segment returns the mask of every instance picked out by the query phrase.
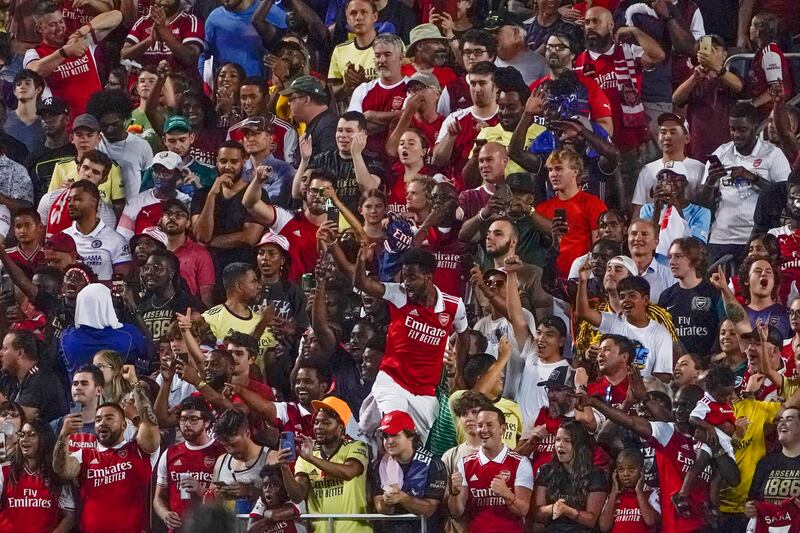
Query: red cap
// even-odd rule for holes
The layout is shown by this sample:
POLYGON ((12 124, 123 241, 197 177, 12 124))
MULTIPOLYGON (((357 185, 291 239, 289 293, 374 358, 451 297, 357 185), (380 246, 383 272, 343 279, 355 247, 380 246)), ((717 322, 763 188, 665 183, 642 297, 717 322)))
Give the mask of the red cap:
POLYGON ((409 414, 401 410, 397 410, 385 414, 381 420, 378 429, 384 433, 390 435, 396 435, 405 430, 411 431, 415 431, 415 425, 413 420, 409 414))
POLYGON ((51 236, 51 237, 46 240, 44 248, 63 253, 72 253, 77 257, 78 253, 76 245, 73 239, 70 235, 61 232, 51 236))

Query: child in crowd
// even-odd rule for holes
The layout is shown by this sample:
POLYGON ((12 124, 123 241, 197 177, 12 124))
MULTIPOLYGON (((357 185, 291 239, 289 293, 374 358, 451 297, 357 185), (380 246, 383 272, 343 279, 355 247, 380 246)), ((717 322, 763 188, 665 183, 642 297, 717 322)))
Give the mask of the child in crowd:
POLYGON ((616 456, 617 466, 612 476, 612 485, 605 505, 599 518, 599 528, 601 532, 621 533, 645 533, 651 531, 657 522, 659 512, 654 505, 658 492, 646 493, 643 475, 644 461, 644 456, 640 450, 633 448, 625 448, 616 456))
POLYGON ((250 511, 247 533, 305 533, 306 529, 302 522, 295 521, 303 511, 304 503, 298 505, 290 501, 289 497, 285 488, 281 472, 281 464, 264 466, 261 472, 263 478, 262 493, 251 512, 250 511))

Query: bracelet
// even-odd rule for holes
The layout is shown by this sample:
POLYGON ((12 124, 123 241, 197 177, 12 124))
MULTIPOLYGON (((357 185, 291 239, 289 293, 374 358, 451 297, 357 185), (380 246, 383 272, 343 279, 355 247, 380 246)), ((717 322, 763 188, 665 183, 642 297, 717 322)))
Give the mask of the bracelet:
POLYGON ((198 383, 197 388, 198 390, 203 388, 203 387, 207 386, 207 382, 204 380, 202 380, 198 383))
POLYGON ((66 54, 66 53, 63 48, 64 47, 62 47, 58 49, 58 53, 63 57, 61 58, 67 59, 68 57, 66 54))
POLYGON ((488 221, 488 218, 484 218, 482 214, 482 209, 478 214, 480 220, 484 222, 488 221))
POLYGON ((59 439, 57 439, 56 442, 56 444, 66 447, 69 446, 63 440, 59 439))

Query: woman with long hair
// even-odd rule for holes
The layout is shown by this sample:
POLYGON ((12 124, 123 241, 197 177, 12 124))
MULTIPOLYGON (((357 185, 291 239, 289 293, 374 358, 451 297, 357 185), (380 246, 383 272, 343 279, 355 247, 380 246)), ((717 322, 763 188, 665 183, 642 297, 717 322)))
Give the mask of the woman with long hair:
POLYGON ((593 532, 606 498, 607 484, 605 475, 598 469, 593 466, 593 451, 588 432, 579 422, 571 421, 561 426, 557 431, 555 441, 555 452, 552 460, 541 467, 537 476, 534 489, 535 521, 546 525, 547 532, 593 532))
POLYGON ((240 107, 239 92, 242 80, 246 79, 246 73, 238 63, 228 62, 223 64, 217 72, 214 87, 214 101, 217 118, 217 126, 221 128, 227 128, 243 119, 244 115, 240 107))
POLYGON ((430 147, 426 138, 418 129, 408 129, 400 138, 397 151, 398 159, 390 169, 389 182, 389 187, 387 191, 388 210, 401 213, 406 211, 406 188, 407 182, 420 175, 434 175, 426 165, 430 154, 430 147))
POLYGON ((25 423, 18 432, 15 447, 15 452, 8 463, 3 465, 0 477, 0 531, 24 531, 30 533, 49 533, 55 531, 71 531, 74 524, 74 507, 70 487, 63 484, 53 470, 53 450, 57 444, 55 435, 49 425, 40 419, 35 419, 25 423), (10 506, 10 501, 17 502, 10 506))
POLYGON ((5 446, 0 451, 0 463, 7 461, 15 454, 15 446, 18 432, 26 421, 25 414, 20 405, 14 402, 7 400, 0 402, 0 438, 4 439, 5 446))
POLYGON ((96 353, 92 362, 96 367, 100 369, 104 376, 105 382, 103 393, 105 400, 119 404, 122 400, 124 396, 130 392, 132 388, 128 382, 123 376, 123 370, 124 362, 119 352, 105 349, 96 353))

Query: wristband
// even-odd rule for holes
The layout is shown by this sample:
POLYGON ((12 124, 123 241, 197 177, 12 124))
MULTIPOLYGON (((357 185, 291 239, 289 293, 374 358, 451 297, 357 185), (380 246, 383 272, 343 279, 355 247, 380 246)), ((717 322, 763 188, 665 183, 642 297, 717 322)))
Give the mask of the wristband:
POLYGON ((63 57, 61 58, 67 59, 68 57, 65 52, 63 48, 64 47, 62 47, 58 49, 58 53, 63 57))
POLYGON ((717 71, 717 76, 720 77, 724 76, 728 71, 728 69, 724 66, 717 71))
POLYGON ((484 222, 488 221, 488 218, 484 218, 484 216, 482 214, 482 209, 478 214, 480 220, 484 222))

